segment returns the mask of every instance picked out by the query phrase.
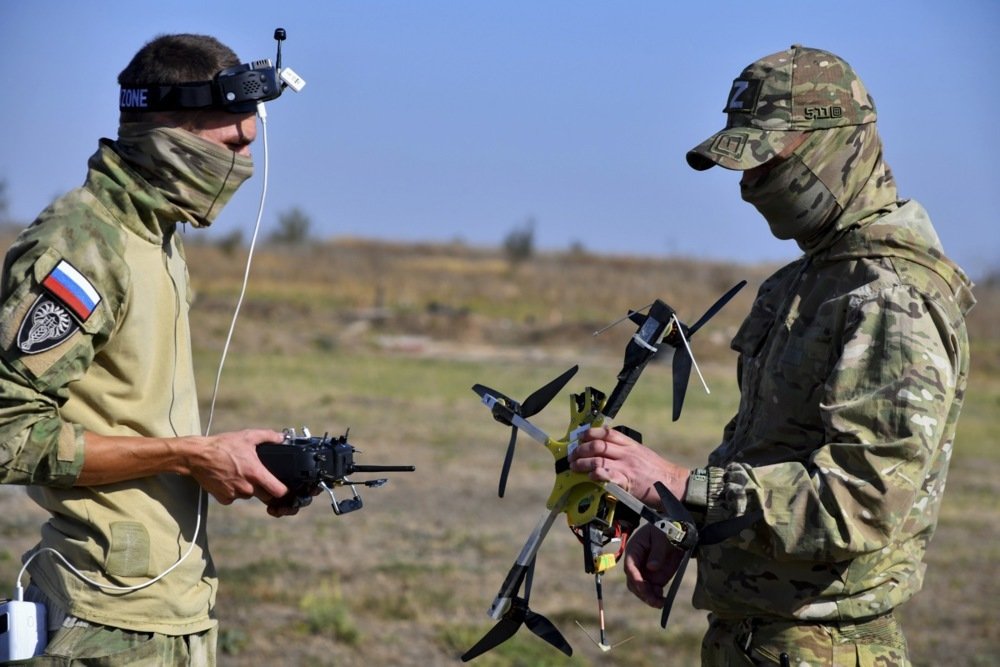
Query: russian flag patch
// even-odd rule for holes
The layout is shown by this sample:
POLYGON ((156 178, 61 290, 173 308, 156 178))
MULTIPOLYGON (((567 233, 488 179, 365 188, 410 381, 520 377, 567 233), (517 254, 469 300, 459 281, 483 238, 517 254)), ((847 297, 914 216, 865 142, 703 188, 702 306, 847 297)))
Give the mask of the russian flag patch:
POLYGON ((101 301, 101 297, 94 287, 92 283, 68 262, 62 259, 42 282, 42 286, 74 313, 81 322, 86 321, 101 301))

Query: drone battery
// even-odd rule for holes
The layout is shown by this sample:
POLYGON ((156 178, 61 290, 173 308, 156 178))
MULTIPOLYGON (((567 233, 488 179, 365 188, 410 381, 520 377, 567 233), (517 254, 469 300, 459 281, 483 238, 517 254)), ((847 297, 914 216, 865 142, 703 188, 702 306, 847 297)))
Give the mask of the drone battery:
POLYGON ((44 649, 47 643, 46 609, 44 604, 13 600, 0 604, 0 662, 5 664, 9 661, 24 660, 39 655, 44 649))

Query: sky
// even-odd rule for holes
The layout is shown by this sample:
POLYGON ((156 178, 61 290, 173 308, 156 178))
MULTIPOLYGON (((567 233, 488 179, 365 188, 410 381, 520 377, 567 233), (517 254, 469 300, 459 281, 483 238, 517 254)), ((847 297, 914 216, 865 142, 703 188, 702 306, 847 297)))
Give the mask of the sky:
MULTIPOLYGON (((774 240, 757 212, 739 198, 738 174, 717 168, 698 173, 686 166, 685 152, 724 126, 723 105, 733 79, 752 61, 796 43, 833 51, 854 66, 875 100, 887 159, 902 195, 927 207, 946 251, 975 278, 1000 268, 1000 239, 992 195, 1000 186, 996 171, 1000 133, 993 128, 1000 103, 1000 3, 994 0, 793 2, 518 0, 391 0, 146 2, 39 0, 0 0, 0 85, 0 180, 5 181, 9 217, 27 223, 56 196, 80 184, 99 137, 114 137, 117 129, 117 74, 145 42, 160 33, 211 33, 234 49, 244 61, 275 57, 274 28, 287 30, 281 59, 307 82, 300 94, 289 91, 267 105, 268 183, 261 235, 275 232, 279 216, 297 208, 308 216, 315 238, 364 237, 407 242, 461 242, 474 246, 499 246, 510 233, 532 223, 536 249, 582 248, 596 254, 687 257, 745 263, 785 261, 800 254, 794 242, 774 240)), ((260 201, 263 178, 263 144, 254 145, 255 174, 207 231, 209 239, 242 230, 248 240, 260 201)))

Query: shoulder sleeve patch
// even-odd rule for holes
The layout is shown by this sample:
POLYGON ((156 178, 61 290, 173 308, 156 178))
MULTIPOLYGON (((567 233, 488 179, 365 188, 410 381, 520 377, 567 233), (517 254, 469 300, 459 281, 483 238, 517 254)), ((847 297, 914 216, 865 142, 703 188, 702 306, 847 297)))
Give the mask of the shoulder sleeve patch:
POLYGON ((23 318, 17 333, 17 347, 25 354, 37 354, 56 347, 65 341, 80 328, 80 324, 72 317, 66 307, 48 294, 44 293, 38 296, 23 318))
POLYGON ((100 303, 101 297, 91 282, 66 260, 60 260, 42 281, 42 285, 49 293, 70 310, 80 322, 85 322, 100 303))

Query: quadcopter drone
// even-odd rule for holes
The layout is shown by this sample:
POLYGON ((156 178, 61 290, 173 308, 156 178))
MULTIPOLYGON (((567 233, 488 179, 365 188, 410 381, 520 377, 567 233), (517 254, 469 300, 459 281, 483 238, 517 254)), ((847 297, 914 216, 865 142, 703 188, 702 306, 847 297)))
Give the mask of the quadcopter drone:
MULTIPOLYGON (((699 531, 688 509, 659 481, 654 485, 664 511, 658 513, 616 484, 593 482, 586 473, 571 472, 568 458, 584 431, 614 419, 648 363, 663 343, 674 348, 672 365, 673 383, 673 421, 679 419, 692 367, 697 368, 688 341, 747 283, 743 280, 721 296, 695 324, 683 325, 672 308, 659 299, 648 306, 648 312, 630 311, 626 317, 639 327, 626 346, 623 365, 610 396, 592 387, 570 397, 570 423, 562 439, 552 438, 527 419, 541 411, 575 375, 579 366, 574 366, 520 402, 480 383, 471 387, 490 410, 495 420, 512 428, 501 472, 497 495, 503 497, 519 431, 525 432, 546 447, 555 458, 555 482, 542 515, 505 578, 487 614, 498 623, 461 657, 466 662, 508 640, 522 625, 567 655, 573 655, 571 646, 551 621, 528 607, 536 556, 541 544, 559 514, 566 513, 569 527, 583 545, 585 572, 594 575, 600 622, 599 640, 591 639, 605 652, 610 650, 604 622, 602 575, 619 561, 631 532, 644 520, 662 532, 673 546, 685 553, 665 600, 660 625, 666 628, 670 607, 691 554, 698 545, 720 542, 742 528, 740 519, 720 522, 699 531), (524 595, 518 594, 524 584, 524 595)), ((641 434, 620 424, 614 428, 641 442, 641 434)))

